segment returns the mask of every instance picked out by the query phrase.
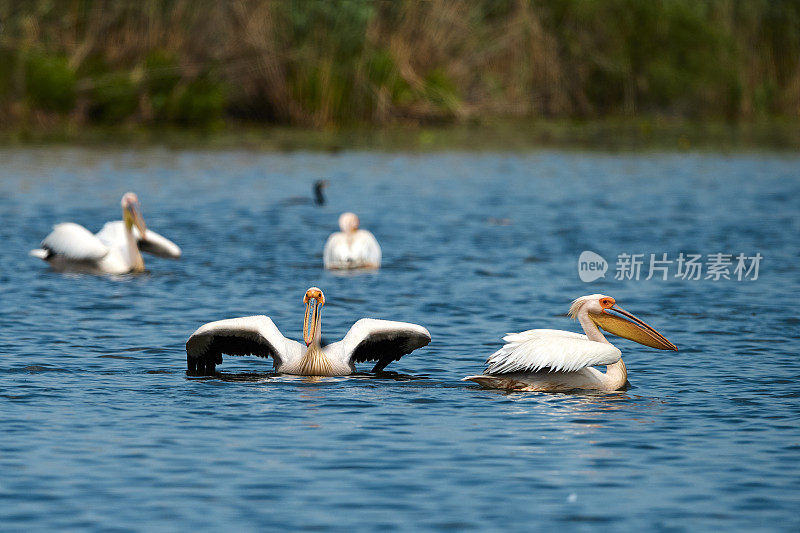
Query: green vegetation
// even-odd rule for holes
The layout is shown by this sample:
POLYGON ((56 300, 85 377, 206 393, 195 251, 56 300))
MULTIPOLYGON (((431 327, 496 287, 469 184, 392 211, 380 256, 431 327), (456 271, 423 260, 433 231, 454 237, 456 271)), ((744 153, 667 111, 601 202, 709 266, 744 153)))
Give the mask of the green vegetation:
POLYGON ((61 113, 69 112, 75 104, 76 98, 76 74, 70 67, 66 58, 60 55, 48 55, 44 53, 32 53, 20 57, 20 62, 24 64, 25 94, 30 105, 46 111, 53 111, 61 113))
POLYGON ((125 120, 136 112, 138 108, 139 93, 137 85, 132 79, 128 72, 118 71, 94 77, 95 85, 88 94, 91 103, 88 112, 88 116, 95 121, 110 123, 115 123, 125 120))
POLYGON ((296 0, 218 2, 210 0, 114 0, 28 1, 0 0, 0 130, 113 124, 136 128, 158 125, 216 130, 228 122, 311 127, 315 129, 446 124, 467 126, 489 120, 600 120, 668 117, 672 120, 748 122, 800 119, 800 0, 476 0, 472 1, 296 0))
POLYGON ((667 119, 613 119, 571 120, 559 119, 507 119, 474 123, 458 123, 428 126, 411 126, 404 124, 376 127, 368 125, 313 129, 289 126, 267 126, 251 123, 236 123, 235 127, 215 128, 190 128, 165 123, 157 126, 130 124, 122 128, 112 124, 90 124, 79 127, 62 122, 46 128, 28 129, 0 129, 0 145, 53 144, 65 143, 96 147, 120 146, 125 147, 159 145, 177 149, 227 149, 288 152, 302 150, 337 152, 344 149, 392 151, 430 151, 451 150, 515 152, 547 147, 570 149, 612 151, 760 151, 764 150, 796 152, 800 144, 800 131, 795 120, 779 119, 733 123, 706 120, 698 122, 667 119))

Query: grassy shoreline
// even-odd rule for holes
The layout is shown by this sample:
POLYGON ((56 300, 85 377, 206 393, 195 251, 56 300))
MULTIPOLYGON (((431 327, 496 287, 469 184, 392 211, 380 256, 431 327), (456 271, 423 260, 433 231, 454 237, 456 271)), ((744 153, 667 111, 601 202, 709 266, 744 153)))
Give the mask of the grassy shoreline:
POLYGON ((160 146, 176 148, 225 149, 237 148, 265 151, 293 151, 300 150, 337 152, 342 150, 413 151, 461 150, 470 151, 523 151, 548 148, 612 151, 800 151, 800 125, 796 120, 788 119, 732 124, 712 121, 692 122, 683 120, 651 118, 578 121, 556 120, 497 120, 480 123, 416 127, 358 127, 317 129, 281 126, 259 126, 251 124, 227 123, 212 129, 132 126, 78 126, 65 122, 48 127, 0 129, 0 146, 66 145, 119 147, 160 146))
POLYGON ((695 1, 575 0, 388 1, 384 0, 308 1, 242 0, 234 3, 203 0, 131 1, 86 0, 70 2, 0 2, 0 122, 23 127, 38 119, 49 121, 69 115, 81 123, 113 125, 123 123, 204 127, 229 119, 308 127, 344 127, 357 121, 382 126, 407 123, 460 122, 497 116, 579 118, 670 116, 704 120, 767 120, 776 116, 800 117, 800 4, 795 0, 745 2, 738 0, 695 1))

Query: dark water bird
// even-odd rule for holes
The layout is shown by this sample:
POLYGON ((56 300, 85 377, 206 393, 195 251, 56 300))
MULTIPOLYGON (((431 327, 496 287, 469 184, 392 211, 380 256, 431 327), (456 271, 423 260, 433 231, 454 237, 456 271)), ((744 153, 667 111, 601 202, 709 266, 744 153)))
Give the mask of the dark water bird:
POLYGON ((139 201, 136 194, 129 192, 122 197, 121 204, 124 220, 107 222, 97 234, 93 234, 83 226, 75 223, 62 223, 55 225, 52 232, 42 241, 40 249, 31 250, 30 254, 46 261, 56 270, 81 272, 99 274, 122 274, 145 271, 144 261, 140 252, 145 252, 161 257, 176 259, 181 257, 181 250, 176 244, 151 230, 147 229, 141 213, 139 201))
POLYGON ((569 313, 570 317, 577 319, 583 328, 585 335, 561 330, 537 329, 506 335, 503 340, 507 343, 488 358, 484 374, 463 378, 477 383, 486 388, 527 391, 563 392, 579 389, 613 391, 622 389, 627 384, 627 370, 621 358, 621 351, 607 340, 600 329, 653 348, 677 351, 677 347, 645 322, 617 306, 614 298, 599 293, 581 297, 573 301, 569 313), (605 373, 595 369, 594 365, 607 365, 605 373))
POLYGON ((315 205, 320 206, 325 205, 326 201, 323 191, 329 184, 328 180, 323 179, 315 181, 314 186, 314 199, 315 205))
POLYGON ((304 346, 297 341, 284 337, 269 317, 261 315, 216 321, 203 325, 192 334, 186 344, 188 373, 196 375, 214 375, 216 365, 222 363, 222 354, 237 355, 255 355, 261 357, 272 357, 274 368, 280 373, 311 376, 340 376, 352 374, 356 369, 355 362, 377 361, 372 371, 379 372, 390 363, 429 343, 431 339, 428 329, 416 324, 366 318, 358 320, 350 329, 342 340, 325 346, 321 345, 321 311, 326 299, 320 288, 312 287, 307 290, 304 297, 305 311, 303 329, 304 346))
POLYGON ((317 206, 323 206, 327 202, 324 193, 324 189, 328 187, 329 183, 328 179, 319 179, 314 182, 313 187, 313 200, 303 196, 291 197, 281 202, 282 205, 300 205, 312 203, 317 206))

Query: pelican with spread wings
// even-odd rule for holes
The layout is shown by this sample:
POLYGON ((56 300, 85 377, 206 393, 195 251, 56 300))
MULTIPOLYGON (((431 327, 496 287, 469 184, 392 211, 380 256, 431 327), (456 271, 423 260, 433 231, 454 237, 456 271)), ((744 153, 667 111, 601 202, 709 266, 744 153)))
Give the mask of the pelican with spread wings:
POLYGON ((181 257, 181 250, 176 244, 146 227, 136 194, 129 192, 122 197, 121 204, 124 220, 107 222, 98 234, 93 234, 83 226, 75 223, 61 223, 54 226, 53 231, 41 242, 41 248, 32 250, 30 254, 46 261, 56 270, 92 273, 97 274, 123 274, 144 271, 144 262, 141 251, 162 257, 176 259, 181 257))
POLYGON ((284 337, 269 317, 261 315, 216 321, 203 325, 193 333, 186 343, 188 373, 195 375, 214 375, 216 365, 222 364, 222 354, 235 355, 253 355, 261 357, 271 357, 276 371, 287 374, 314 376, 341 376, 353 373, 357 362, 376 361, 373 372, 380 372, 390 363, 429 343, 431 338, 426 328, 416 324, 366 318, 357 321, 341 341, 321 347, 321 312, 326 299, 320 288, 312 287, 307 290, 304 297, 305 311, 303 330, 304 345, 294 340, 284 337))
POLYGON ((504 336, 506 344, 487 359, 487 367, 482 375, 469 376, 463 379, 475 382, 486 388, 527 391, 562 392, 579 389, 612 391, 622 389, 627 384, 627 370, 621 358, 621 351, 607 340, 600 329, 653 348, 677 351, 677 347, 645 322, 617 306, 614 298, 599 293, 581 297, 573 301, 569 313, 572 318, 577 319, 583 328, 585 335, 561 330, 536 329, 504 336), (605 364, 605 373, 592 367, 605 364))

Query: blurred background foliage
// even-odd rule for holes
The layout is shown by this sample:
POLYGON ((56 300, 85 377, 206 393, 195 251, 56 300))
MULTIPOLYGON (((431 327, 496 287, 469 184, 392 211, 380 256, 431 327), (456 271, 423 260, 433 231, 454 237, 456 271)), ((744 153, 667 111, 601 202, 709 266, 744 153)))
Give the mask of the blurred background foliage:
POLYGON ((227 120, 318 127, 358 124, 469 122, 489 118, 581 118, 656 116, 743 121, 773 117, 800 118, 800 0, 476 0, 472 1, 294 0, 0 0, 0 120, 7 127, 65 121, 78 125, 93 123, 169 124, 211 128, 227 120))

